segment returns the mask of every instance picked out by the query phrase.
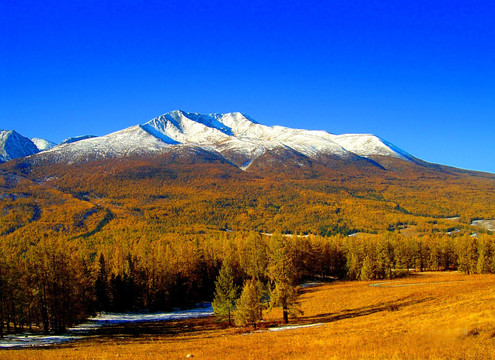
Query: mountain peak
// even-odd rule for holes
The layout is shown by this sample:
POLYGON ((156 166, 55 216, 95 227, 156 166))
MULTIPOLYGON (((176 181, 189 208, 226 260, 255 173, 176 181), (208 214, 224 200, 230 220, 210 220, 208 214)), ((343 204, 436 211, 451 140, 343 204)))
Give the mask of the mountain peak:
POLYGON ((56 156, 55 161, 80 161, 77 159, 91 159, 122 156, 133 154, 154 154, 167 151, 181 151, 185 145, 197 148, 223 158, 232 165, 244 170, 261 157, 268 158, 280 158, 278 163, 283 164, 287 156, 302 164, 314 161, 330 162, 334 159, 352 159, 367 158, 379 162, 380 157, 396 158, 415 163, 415 158, 392 144, 376 136, 369 134, 354 134, 334 135, 324 131, 297 129, 280 126, 267 126, 260 124, 241 112, 202 114, 175 110, 157 117, 143 124, 99 137, 89 135, 69 138, 62 142, 63 146, 58 146, 51 150, 43 152, 48 156, 56 156))
POLYGON ((29 139, 23 136, 14 130, 0 130, 0 162, 8 161, 16 158, 28 156, 36 153, 39 151, 35 144, 29 139))
POLYGON ((40 138, 32 138, 31 140, 35 145, 37 147, 39 151, 43 151, 47 150, 56 146, 57 144, 49 140, 44 139, 40 138))

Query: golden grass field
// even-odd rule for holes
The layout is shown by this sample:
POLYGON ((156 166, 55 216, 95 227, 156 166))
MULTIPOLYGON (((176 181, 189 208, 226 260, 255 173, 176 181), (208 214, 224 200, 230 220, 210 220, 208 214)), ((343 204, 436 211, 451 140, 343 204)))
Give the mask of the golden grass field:
POLYGON ((445 273, 420 273, 404 279, 380 282, 383 286, 369 286, 379 282, 339 282, 302 289, 300 297, 303 316, 293 320, 291 325, 315 325, 281 331, 270 331, 266 326, 274 326, 280 317, 280 312, 274 311, 267 315, 261 331, 255 332, 251 329, 225 328, 212 318, 191 320, 143 326, 139 334, 126 334, 95 338, 49 348, 21 350, 0 350, 0 359, 185 359, 188 354, 195 359, 437 359, 495 359, 495 275, 465 275, 455 272, 445 273))

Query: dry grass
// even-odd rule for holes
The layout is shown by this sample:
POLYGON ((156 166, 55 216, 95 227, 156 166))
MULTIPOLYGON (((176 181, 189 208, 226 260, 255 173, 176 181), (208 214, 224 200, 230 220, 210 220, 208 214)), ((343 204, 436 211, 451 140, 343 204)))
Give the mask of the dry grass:
MULTIPOLYGON (((70 344, 66 346, 46 349, 12 350, 0 351, 1 359, 185 359, 188 353, 199 359, 424 359, 495 359, 495 275, 477 275, 467 276, 456 273, 426 273, 396 281, 386 281, 379 287, 369 286, 370 282, 344 282, 304 289, 301 295, 302 308, 306 314, 293 323, 319 325, 311 327, 275 332, 264 329, 260 332, 248 332, 244 329, 226 329, 210 319, 203 319, 149 326, 142 329, 140 336, 129 334, 115 337, 101 337, 70 344)), ((274 312, 268 315, 266 324, 272 324, 281 314, 274 312)))

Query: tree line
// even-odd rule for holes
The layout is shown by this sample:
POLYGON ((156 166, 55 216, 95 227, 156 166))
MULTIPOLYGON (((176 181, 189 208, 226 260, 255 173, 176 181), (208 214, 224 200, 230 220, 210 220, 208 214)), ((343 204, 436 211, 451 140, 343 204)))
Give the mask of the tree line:
POLYGON ((413 270, 458 270, 468 273, 495 273, 495 236, 486 234, 454 236, 443 234, 430 234, 419 237, 407 237, 393 232, 376 235, 363 234, 359 236, 285 236, 280 233, 268 236, 257 233, 228 232, 194 235, 168 234, 159 239, 129 238, 103 243, 95 243, 89 238, 68 239, 62 238, 46 238, 20 245, 0 245, 0 334, 29 330, 48 332, 59 332, 101 311, 157 311, 192 305, 199 301, 213 301, 215 312, 230 322, 255 325, 261 319, 264 309, 282 307, 283 322, 298 314, 297 297, 297 285, 309 280, 318 279, 322 281, 338 279, 361 280, 387 279, 402 276, 413 270))

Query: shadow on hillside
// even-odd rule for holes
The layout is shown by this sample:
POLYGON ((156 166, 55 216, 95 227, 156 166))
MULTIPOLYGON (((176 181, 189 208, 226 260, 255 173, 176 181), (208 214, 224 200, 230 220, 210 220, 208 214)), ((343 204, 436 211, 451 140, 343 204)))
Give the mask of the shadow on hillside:
POLYGON ((428 298, 413 300, 403 300, 386 302, 354 309, 345 309, 338 313, 326 313, 313 316, 305 317, 304 316, 297 319, 297 323, 300 324, 327 323, 352 318, 365 316, 384 311, 400 311, 401 308, 426 302, 433 300, 433 298, 428 298))

